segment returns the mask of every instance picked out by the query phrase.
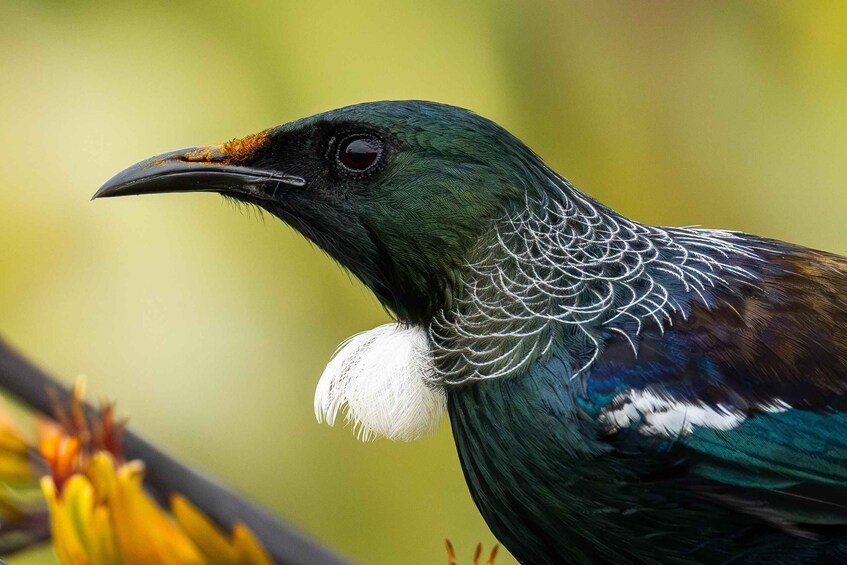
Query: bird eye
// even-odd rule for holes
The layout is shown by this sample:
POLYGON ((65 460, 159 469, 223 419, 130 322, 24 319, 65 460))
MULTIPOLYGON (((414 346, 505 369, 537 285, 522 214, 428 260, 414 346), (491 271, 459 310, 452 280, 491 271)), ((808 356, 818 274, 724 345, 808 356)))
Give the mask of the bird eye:
POLYGON ((378 161, 383 151, 383 145, 381 141, 373 136, 363 135, 357 135, 346 138, 339 144, 338 153, 338 160, 343 167, 352 171, 361 172, 371 169, 378 161))

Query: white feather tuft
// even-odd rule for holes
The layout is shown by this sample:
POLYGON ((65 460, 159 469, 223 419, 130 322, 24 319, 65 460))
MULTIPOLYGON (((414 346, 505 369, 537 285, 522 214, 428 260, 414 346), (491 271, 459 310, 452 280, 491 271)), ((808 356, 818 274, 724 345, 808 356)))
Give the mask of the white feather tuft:
POLYGON ((397 441, 411 441, 435 431, 446 408, 446 395, 443 388, 431 383, 433 368, 428 333, 421 327, 386 324, 351 337, 341 344, 324 371, 316 388, 315 411, 318 421, 334 425, 337 416, 343 409, 346 422, 353 425, 359 438, 366 441, 381 436, 397 441))

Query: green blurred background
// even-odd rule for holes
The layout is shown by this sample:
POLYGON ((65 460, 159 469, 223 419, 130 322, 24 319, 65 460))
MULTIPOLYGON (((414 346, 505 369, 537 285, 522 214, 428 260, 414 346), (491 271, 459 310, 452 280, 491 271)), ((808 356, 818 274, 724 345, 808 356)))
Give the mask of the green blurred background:
MULTIPOLYGON (((446 423, 436 436, 413 444, 358 443, 347 429, 318 426, 312 411, 313 386, 336 345, 348 336, 386 321, 388 317, 361 285, 282 223, 230 207, 219 197, 197 194, 88 202, 102 181, 136 160, 174 148, 222 141, 333 107, 369 100, 419 98, 466 106, 508 127, 581 188, 634 219, 661 224, 698 224, 743 230, 847 254, 847 3, 437 2, 152 2, 134 5, 2 0, 0 12, 0 333, 36 361, 67 380, 86 373, 92 395, 116 398, 135 428, 192 464, 213 473, 333 548, 362 563, 445 563, 442 539, 452 538, 466 564, 477 541, 494 543, 466 490, 446 423)), ((50 549, 13 559, 15 563, 52 563, 50 549)))

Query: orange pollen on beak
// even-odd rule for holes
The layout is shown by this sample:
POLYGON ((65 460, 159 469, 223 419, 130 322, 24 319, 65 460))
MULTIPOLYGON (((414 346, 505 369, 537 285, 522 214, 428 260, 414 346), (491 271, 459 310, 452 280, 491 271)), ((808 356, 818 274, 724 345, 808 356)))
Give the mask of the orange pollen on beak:
POLYGON ((180 159, 187 162, 210 162, 222 164, 240 163, 248 160, 267 144, 269 136, 269 129, 240 139, 235 139, 220 145, 208 145, 187 153, 180 159))

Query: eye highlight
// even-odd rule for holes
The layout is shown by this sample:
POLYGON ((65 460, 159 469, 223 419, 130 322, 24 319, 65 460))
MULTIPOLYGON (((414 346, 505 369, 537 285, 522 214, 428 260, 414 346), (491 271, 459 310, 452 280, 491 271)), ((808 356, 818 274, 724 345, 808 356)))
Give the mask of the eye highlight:
POLYGON ((365 172, 374 168, 378 163, 383 152, 383 142, 375 136, 364 134, 358 134, 347 137, 339 143, 337 153, 337 161, 344 168, 350 171, 357 172, 365 172))

